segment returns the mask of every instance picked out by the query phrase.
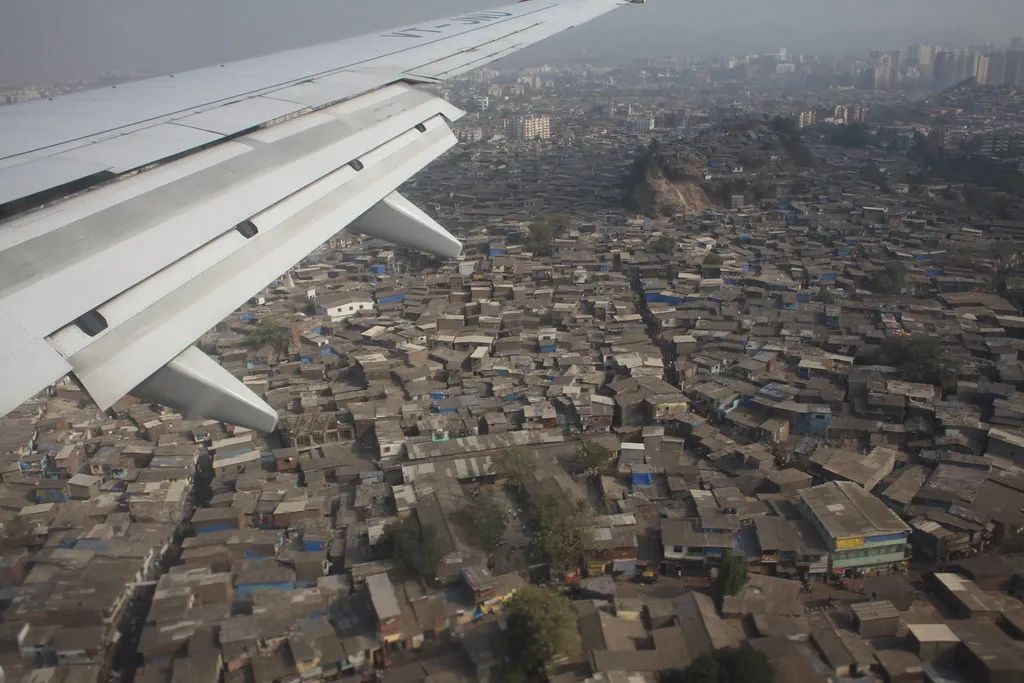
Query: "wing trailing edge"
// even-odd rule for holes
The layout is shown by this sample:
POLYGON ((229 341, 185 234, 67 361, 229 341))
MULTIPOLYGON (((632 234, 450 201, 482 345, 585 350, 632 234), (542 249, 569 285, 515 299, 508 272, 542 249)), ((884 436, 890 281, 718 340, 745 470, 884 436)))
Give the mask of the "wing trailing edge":
POLYGON ((304 257, 361 216, 365 231, 410 246, 445 255, 458 254, 462 246, 438 224, 394 191, 398 186, 457 143, 449 124, 463 113, 443 100, 404 84, 396 84, 155 168, 9 222, 15 230, 0 235, 0 287, 0 318, 17 322, 18 345, 0 348, 0 366, 32 369, 17 374, 18 392, 0 392, 0 411, 5 412, 70 371, 102 410, 136 389, 154 398, 155 386, 165 387, 165 403, 179 408, 183 393, 194 389, 207 407, 217 395, 244 426, 265 429, 268 423, 244 388, 224 389, 229 384, 221 373, 204 386, 192 380, 211 363, 200 363, 188 349, 195 340, 304 257))
POLYGON ((161 404, 175 409, 185 414, 197 414, 207 418, 266 432, 275 429, 278 417, 276 411, 225 369, 195 346, 191 346, 185 350, 132 390, 131 394, 145 401, 161 404))
POLYGON ((343 228, 449 258, 461 254, 461 245, 447 230, 395 191, 403 182, 457 142, 448 125, 463 114, 455 106, 407 84, 439 80, 471 70, 619 7, 644 0, 547 0, 515 4, 411 27, 119 86, 0 109, 0 366, 0 416, 69 372, 103 410, 128 393, 181 410, 264 431, 274 428, 276 413, 230 373, 193 346, 193 341, 343 228))

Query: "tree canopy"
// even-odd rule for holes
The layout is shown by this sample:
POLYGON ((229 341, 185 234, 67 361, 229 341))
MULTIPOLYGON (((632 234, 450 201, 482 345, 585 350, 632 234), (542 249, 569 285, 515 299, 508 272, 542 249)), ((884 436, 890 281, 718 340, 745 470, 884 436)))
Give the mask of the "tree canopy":
POLYGON ((887 265, 881 270, 876 272, 870 277, 868 285, 872 293, 887 295, 897 294, 901 293, 905 285, 906 277, 905 270, 898 264, 893 263, 887 265))
POLYGON ((725 596, 735 595, 746 583, 748 578, 746 559, 740 555, 735 555, 727 549, 723 556, 715 583, 715 590, 720 599, 725 596))
POLYGON ((885 339, 879 346, 860 352, 855 359, 858 364, 890 366, 898 369, 908 381, 942 386, 944 377, 949 370, 941 343, 938 338, 927 336, 893 336, 885 339))
POLYGON ((558 214, 540 214, 532 221, 529 227, 529 236, 526 243, 527 248, 532 252, 539 255, 550 255, 551 251, 550 245, 553 240, 564 234, 567 230, 571 220, 569 216, 558 214))
POLYGON ((722 257, 718 254, 710 251, 704 259, 703 265, 712 266, 720 266, 724 263, 722 257))
POLYGON ((513 487, 521 489, 527 478, 537 467, 537 457, 534 451, 521 448, 512 448, 492 457, 492 470, 499 479, 507 479, 513 487))
POLYGON ((532 538, 537 547, 544 553, 554 571, 562 573, 579 566, 585 534, 589 528, 590 511, 586 501, 572 499, 554 490, 547 490, 530 499, 529 507, 532 524, 532 538))
POLYGON ((704 654, 697 658, 685 670, 672 670, 662 675, 660 679, 661 683, 775 683, 775 673, 770 661, 762 652, 748 647, 717 650, 710 654, 704 654))
POLYGON ((388 525, 385 529, 384 542, 393 560, 401 567, 422 579, 427 579, 434 575, 441 557, 436 529, 428 525, 421 525, 416 519, 406 518, 388 525))
POLYGON ((255 327, 246 334, 245 345, 257 349, 268 345, 277 352, 282 354, 287 352, 291 341, 291 333, 288 328, 275 321, 266 319, 259 321, 255 327))
POLYGON ((525 672, 533 672, 567 647, 576 636, 576 619, 569 600, 560 594, 550 589, 530 585, 522 588, 506 604, 507 624, 505 634, 508 651, 514 654, 514 658, 525 672))
POLYGON ((884 190, 888 190, 888 185, 889 179, 877 164, 871 162, 862 167, 859 172, 860 177, 884 190))
POLYGON ((867 146, 869 141, 869 135, 867 126, 862 123, 853 123, 853 124, 833 126, 830 129, 827 136, 828 141, 833 144, 845 147, 856 148, 863 148, 867 146))
POLYGON ((507 524, 504 508, 492 498, 481 495, 461 510, 459 517, 460 524, 465 528, 473 542, 482 549, 489 553, 494 551, 504 534, 507 524))
POLYGON ((675 252, 677 244, 674 238, 667 235, 662 235, 652 241, 649 246, 653 252, 663 254, 670 254, 675 252))
POLYGON ((610 450, 593 441, 586 439, 581 439, 577 446, 577 460, 580 471, 589 474, 598 474, 606 468, 611 460, 612 454, 610 450))
POLYGON ((773 131, 777 134, 781 147, 787 154, 794 165, 800 168, 805 168, 813 165, 813 156, 808 147, 804 144, 796 121, 792 118, 776 116, 771 125, 773 131))

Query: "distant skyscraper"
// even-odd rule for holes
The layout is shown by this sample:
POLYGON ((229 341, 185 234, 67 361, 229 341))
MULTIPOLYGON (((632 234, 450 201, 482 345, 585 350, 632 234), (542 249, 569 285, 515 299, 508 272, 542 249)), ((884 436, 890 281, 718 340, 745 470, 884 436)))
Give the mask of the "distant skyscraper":
POLYGON ((906 53, 901 50, 895 50, 888 53, 888 62, 894 76, 900 72, 907 63, 906 53))
POLYGON ((972 76, 974 71, 974 52, 959 50, 943 51, 936 54, 934 68, 934 81, 938 87, 948 87, 972 76))
POLYGON ((1008 53, 1006 71, 1004 78, 1004 83, 1020 86, 1024 85, 1024 51, 1017 50, 1008 53))
POLYGON ((992 52, 989 56, 987 83, 995 85, 1024 85, 1024 51, 1018 50, 992 52))
POLYGON ((931 45, 923 44, 917 46, 917 64, 923 66, 932 66, 934 63, 935 47, 931 45))
POLYGON ((893 84, 893 68, 885 64, 885 66, 878 66, 874 68, 873 87, 876 90, 887 90, 891 88, 893 84))
POLYGON ((1004 82, 1004 76, 1006 68, 1006 57, 1008 53, 1003 50, 998 52, 994 52, 989 55, 988 82, 990 84, 996 85, 1004 82))
POLYGON ((817 121, 817 113, 814 109, 802 112, 798 115, 798 124, 800 128, 804 128, 814 126, 817 121))
POLYGON ((973 76, 979 84, 987 84, 989 81, 989 76, 990 56, 979 54, 974 54, 973 76))

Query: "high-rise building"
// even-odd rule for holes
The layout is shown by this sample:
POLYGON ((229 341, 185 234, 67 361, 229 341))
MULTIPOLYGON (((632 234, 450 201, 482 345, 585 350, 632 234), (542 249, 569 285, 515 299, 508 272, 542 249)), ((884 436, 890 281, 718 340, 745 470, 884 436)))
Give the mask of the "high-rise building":
POLYGON ((921 66, 932 66, 934 63, 934 58, 936 50, 935 46, 924 44, 915 46, 917 47, 916 54, 917 64, 921 66))
POLYGON ((551 137, 550 124, 550 117, 546 115, 539 116, 530 116, 517 118, 513 125, 515 138, 519 140, 529 140, 548 139, 551 137))
POLYGON ((994 52, 988 55, 987 83, 995 85, 1024 85, 1024 51, 1016 50, 994 52))
POLYGON ((974 72, 974 52, 956 49, 937 53, 935 57, 934 74, 934 81, 938 87, 948 87, 973 76, 974 72))
POLYGON ((974 62, 972 70, 972 74, 978 84, 987 84, 989 81, 989 75, 990 57, 979 53, 974 55, 974 62))
POLYGON ((1002 83, 1010 85, 1024 86, 1024 51, 1018 50, 1007 52, 1005 70, 1002 83))
POLYGON ((894 50, 887 53, 888 60, 888 64, 891 68, 894 76, 900 72, 907 64, 908 60, 907 59, 906 52, 902 50, 894 50))
POLYGON ((817 121, 817 113, 814 109, 802 112, 798 115, 798 124, 800 128, 804 128, 814 126, 817 121))
POLYGON ((1006 64, 1006 58, 1007 52, 1003 51, 999 51, 989 54, 988 84, 999 84, 1003 82, 1006 64))
POLYGON ((893 71, 891 67, 887 65, 875 67, 873 78, 873 89, 878 90, 887 90, 891 88, 893 84, 893 71))
POLYGON ((485 96, 477 95, 478 96, 473 96, 469 104, 469 109, 476 111, 484 111, 488 110, 490 102, 489 96, 485 96))

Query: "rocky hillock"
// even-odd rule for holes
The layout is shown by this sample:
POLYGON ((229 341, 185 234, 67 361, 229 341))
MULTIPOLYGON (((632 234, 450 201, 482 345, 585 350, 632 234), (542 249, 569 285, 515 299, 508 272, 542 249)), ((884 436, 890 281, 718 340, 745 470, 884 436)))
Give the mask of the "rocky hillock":
POLYGON ((672 216, 678 214, 690 216, 701 214, 713 204, 700 185, 700 161, 685 153, 663 150, 657 143, 653 143, 641 152, 634 163, 624 189, 624 200, 627 207, 649 217, 672 216))

